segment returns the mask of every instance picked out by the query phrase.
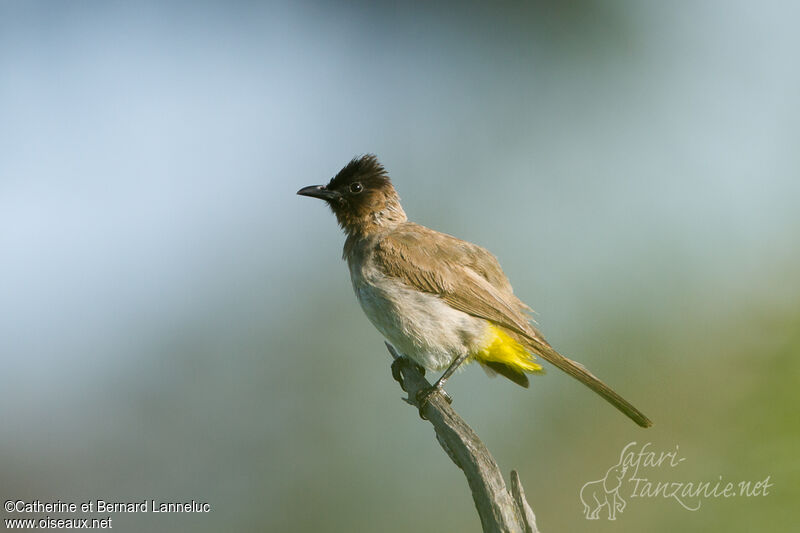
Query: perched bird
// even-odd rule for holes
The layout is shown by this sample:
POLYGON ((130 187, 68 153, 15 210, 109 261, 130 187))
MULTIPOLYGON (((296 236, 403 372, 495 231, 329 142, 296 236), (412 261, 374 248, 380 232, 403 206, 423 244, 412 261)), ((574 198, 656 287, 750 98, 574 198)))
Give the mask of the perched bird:
POLYGON ((445 370, 434 386, 418 398, 421 414, 431 394, 440 391, 449 377, 464 361, 476 361, 491 373, 497 373, 524 387, 529 385, 527 374, 543 373, 542 366, 535 361, 537 355, 585 384, 642 427, 653 425, 646 416, 580 364, 559 354, 529 322, 530 308, 513 294, 512 287, 495 257, 484 248, 408 221, 397 194, 386 171, 373 154, 351 160, 327 184, 302 188, 297 194, 322 199, 330 206, 346 235, 343 257, 347 262, 354 291, 367 317, 398 351, 427 370, 445 370))

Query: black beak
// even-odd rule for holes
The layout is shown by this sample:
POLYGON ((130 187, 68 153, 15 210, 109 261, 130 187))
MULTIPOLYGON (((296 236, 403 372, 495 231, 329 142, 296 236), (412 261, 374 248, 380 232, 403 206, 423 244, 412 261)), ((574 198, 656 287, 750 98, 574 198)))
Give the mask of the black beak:
POLYGON ((299 195, 317 198, 325 200, 331 200, 339 196, 338 192, 329 190, 323 185, 315 185, 302 188, 296 193, 299 195))

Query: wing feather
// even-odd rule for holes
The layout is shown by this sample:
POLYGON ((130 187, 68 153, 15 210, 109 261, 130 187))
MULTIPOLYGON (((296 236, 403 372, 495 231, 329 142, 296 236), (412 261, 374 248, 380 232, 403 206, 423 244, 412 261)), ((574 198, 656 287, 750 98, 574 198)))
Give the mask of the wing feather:
POLYGON ((419 290, 438 295, 452 307, 474 316, 485 319, 524 335, 538 336, 528 321, 526 312, 530 309, 514 295, 509 282, 495 257, 484 248, 409 222, 392 231, 381 239, 376 249, 376 259, 386 275, 400 279, 407 284, 419 290))

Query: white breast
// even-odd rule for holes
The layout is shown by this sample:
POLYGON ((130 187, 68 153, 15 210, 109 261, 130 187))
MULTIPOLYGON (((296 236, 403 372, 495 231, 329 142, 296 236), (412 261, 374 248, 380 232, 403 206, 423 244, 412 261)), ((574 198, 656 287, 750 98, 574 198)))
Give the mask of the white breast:
POLYGON ((457 355, 472 351, 478 344, 482 344, 488 333, 487 321, 472 316, 451 307, 438 296, 413 289, 397 279, 388 277, 368 261, 359 267, 350 264, 351 279, 355 293, 365 313, 372 323, 396 349, 429 370, 441 370, 447 367, 457 355))

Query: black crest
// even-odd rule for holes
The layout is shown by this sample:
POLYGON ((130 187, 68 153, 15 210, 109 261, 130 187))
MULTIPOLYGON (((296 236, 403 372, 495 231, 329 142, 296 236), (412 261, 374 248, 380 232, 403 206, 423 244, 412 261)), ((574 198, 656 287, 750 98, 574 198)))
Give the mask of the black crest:
POLYGON ((359 182, 372 188, 378 188, 391 182, 385 169, 374 154, 368 154, 363 156, 354 158, 344 167, 340 170, 326 187, 331 190, 339 190, 347 187, 352 183, 359 182))

